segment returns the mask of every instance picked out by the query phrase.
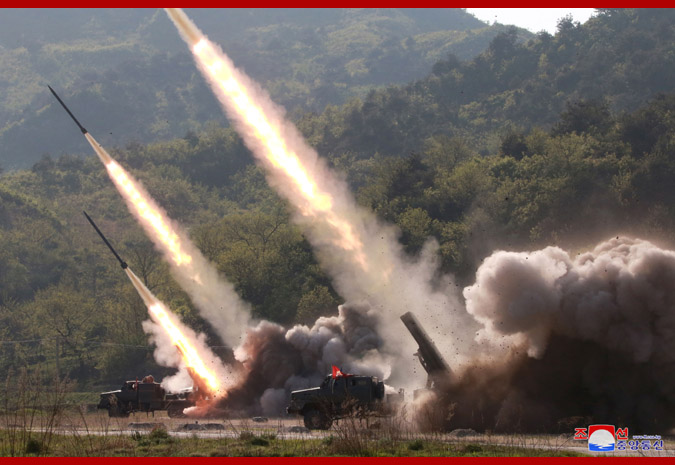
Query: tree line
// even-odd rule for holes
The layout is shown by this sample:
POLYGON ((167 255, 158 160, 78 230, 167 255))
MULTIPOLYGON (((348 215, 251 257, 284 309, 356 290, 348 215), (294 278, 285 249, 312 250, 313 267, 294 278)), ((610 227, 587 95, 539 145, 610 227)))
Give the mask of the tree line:
MULTIPOLYGON (((582 27, 563 19, 555 36, 543 35, 521 44, 508 34, 496 38, 484 54, 465 62, 450 59, 437 62, 429 76, 408 85, 381 89, 318 113, 305 112, 294 118, 300 131, 336 171, 343 172, 359 203, 400 228, 400 239, 408 253, 417 254, 430 237, 438 242, 443 272, 455 273, 459 284, 471 283, 480 261, 495 249, 531 249, 553 244, 581 252, 609 235, 631 234, 671 246, 675 199, 675 91, 662 74, 672 63, 666 55, 674 43, 666 40, 675 25, 670 11, 660 14, 642 10, 604 10, 582 27), (603 49, 590 53, 595 40, 614 50, 629 48, 595 71, 591 68, 603 49), (653 44, 650 49, 629 45, 626 36, 653 44), (617 86, 593 84, 593 73, 617 86), (519 74, 534 59, 538 72, 519 74), (628 70, 625 63, 641 61, 644 67, 628 70), (492 98, 497 94, 514 96, 512 101, 492 98), (566 92, 569 74, 578 76, 566 92), (630 89, 644 91, 640 101, 630 89)), ((55 365, 57 343, 61 375, 77 380, 84 390, 97 383, 109 384, 150 369, 161 378, 162 371, 155 366, 140 324, 147 316, 146 309, 80 211, 88 211, 141 279, 189 325, 208 334, 210 344, 227 356, 227 351, 168 273, 168 268, 136 224, 97 159, 66 154, 58 157, 45 156, 29 169, 1 173, 0 180, 0 368, 5 374, 24 366, 55 365)), ((317 316, 333 313, 341 301, 298 228, 290 220, 288 206, 271 190, 240 139, 231 128, 212 124, 169 141, 113 147, 110 154, 135 175, 171 217, 183 224, 201 250, 252 304, 254 316, 287 325, 312 322, 317 316)))

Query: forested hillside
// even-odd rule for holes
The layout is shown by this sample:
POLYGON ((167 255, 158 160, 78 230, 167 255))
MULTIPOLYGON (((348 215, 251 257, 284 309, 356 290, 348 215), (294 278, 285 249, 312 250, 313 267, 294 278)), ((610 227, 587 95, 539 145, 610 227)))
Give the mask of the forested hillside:
POLYGON ((675 10, 639 9, 601 10, 582 27, 569 19, 561 20, 556 36, 543 33, 526 42, 519 42, 516 31, 505 32, 496 37, 485 52, 468 62, 452 58, 437 62, 429 76, 405 86, 394 86, 384 90, 371 92, 364 98, 341 107, 332 107, 317 117, 308 117, 302 125, 322 153, 368 155, 375 152, 387 155, 406 154, 419 148, 421 142, 439 135, 460 137, 483 154, 496 151, 504 134, 511 132, 521 133, 535 126, 551 126, 570 101, 591 100, 614 111, 633 110, 660 92, 672 92, 675 72, 675 10))
MULTIPOLYGON (((221 125, 228 124, 197 71, 187 50, 162 10, 4 10, 0 16, 0 161, 5 168, 27 168, 44 154, 89 153, 87 145, 66 133, 66 124, 53 124, 59 111, 46 86, 51 85, 69 102, 86 126, 106 144, 125 144, 131 141, 152 141, 183 136, 189 129, 198 130, 210 119, 221 125)), ((342 104, 350 97, 361 95, 372 87, 402 83, 425 76, 435 62, 451 53, 468 59, 483 51, 494 36, 507 28, 498 25, 488 26, 460 9, 429 10, 407 9, 255 9, 205 10, 187 10, 204 29, 238 64, 270 92, 275 100, 291 111, 322 110, 327 103, 342 104)), ((520 30, 523 39, 532 35, 520 30)))
MULTIPOLYGON (((438 240, 443 270, 457 274, 459 285, 473 283, 475 268, 492 249, 532 249, 553 243, 579 252, 609 235, 632 234, 672 247, 675 243, 675 91, 672 84, 675 16, 669 11, 605 10, 582 27, 563 20, 556 36, 541 35, 521 45, 510 31, 495 38, 484 53, 467 61, 448 59, 437 62, 427 77, 404 86, 374 91, 321 112, 297 114, 298 127, 335 169, 343 172, 360 203, 400 228, 400 238, 409 253, 418 253, 429 236, 438 240)), ((0 371, 39 363, 52 364, 58 339, 62 372, 89 388, 92 383, 109 383, 151 368, 158 374, 140 324, 148 313, 128 281, 80 212, 86 209, 145 283, 191 326, 210 335, 211 345, 222 345, 194 309, 127 210, 97 159, 67 155, 42 158, 29 169, 5 172, 0 179, 0 323, 0 371)), ((318 315, 332 313, 341 300, 316 262, 309 244, 289 220, 287 206, 274 194, 233 129, 212 124, 168 141, 126 144, 110 153, 139 179, 172 217, 187 227, 196 244, 252 305, 255 316, 286 324, 313 321, 318 315)), ((59 107, 45 109, 45 124, 67 127, 69 140, 80 137, 59 107)), ((128 125, 112 100, 101 106, 128 125)), ((72 97, 72 105, 88 106, 87 92, 72 97)))

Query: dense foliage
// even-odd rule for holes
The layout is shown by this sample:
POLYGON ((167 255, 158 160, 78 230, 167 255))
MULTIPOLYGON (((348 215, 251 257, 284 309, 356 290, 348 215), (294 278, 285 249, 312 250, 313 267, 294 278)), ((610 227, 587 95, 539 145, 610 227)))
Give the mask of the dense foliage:
POLYGON ((302 126, 323 154, 353 153, 357 156, 368 156, 375 152, 386 155, 406 154, 419 149, 422 141, 439 136, 460 136, 483 155, 496 151, 506 133, 554 123, 568 102, 583 100, 602 100, 614 111, 631 111, 660 92, 672 91, 672 76, 675 72, 675 10, 602 10, 582 26, 568 18, 560 20, 556 36, 543 33, 526 42, 519 41, 515 30, 498 34, 485 52, 471 60, 463 62, 452 56, 436 63, 427 77, 407 85, 372 91, 364 98, 341 107, 330 107, 318 117, 305 116, 302 126))
MULTIPOLYGON (((170 139, 191 129, 196 130, 211 119, 225 126, 226 120, 196 69, 187 48, 162 10, 77 10, 5 10, 0 17, 0 159, 6 168, 27 168, 45 153, 88 153, 88 147, 72 135, 70 122, 60 118, 62 111, 47 90, 48 83, 57 90, 87 127, 106 145, 170 139)), ((468 59, 483 51, 494 36, 507 27, 499 25, 488 26, 460 9, 245 9, 215 10, 187 9, 188 14, 242 68, 272 94, 274 100, 291 111, 320 110, 327 104, 341 104, 350 96, 361 95, 374 86, 402 83, 424 76, 433 63, 451 53, 468 59)), ((532 35, 521 30, 523 38, 532 35)))
MULTIPOLYGON (((495 38, 485 53, 470 61, 446 60, 437 63, 428 77, 406 86, 380 90, 316 114, 300 114, 297 126, 334 168, 344 173, 360 204, 401 228, 400 239, 410 254, 418 253, 430 236, 438 241, 443 271, 457 274, 459 283, 471 283, 476 266, 495 248, 528 249, 554 244, 581 251, 609 235, 633 234, 668 245, 675 243, 675 90, 667 77, 672 74, 674 13, 637 10, 604 11, 581 27, 563 19, 555 37, 544 35, 519 45, 510 32, 495 38), (628 38, 651 45, 614 54, 628 38), (588 68, 602 58, 602 67, 588 68), (626 66, 638 59, 643 66, 626 66)), ((80 213, 87 210, 146 284, 190 325, 210 335, 212 345, 222 345, 169 275, 166 266, 136 225, 97 159, 64 155, 57 158, 46 156, 26 170, 3 173, 0 183, 0 372, 40 363, 55 366, 57 345, 61 372, 85 385, 135 376, 151 367, 159 376, 140 325, 147 313, 132 287, 80 213)), ((272 191, 234 130, 213 124, 179 139, 147 144, 133 143, 110 152, 140 180, 172 217, 188 228, 194 241, 253 306, 255 316, 286 324, 312 322, 317 316, 333 312, 340 299, 316 262, 308 242, 290 221, 287 206, 272 191)))

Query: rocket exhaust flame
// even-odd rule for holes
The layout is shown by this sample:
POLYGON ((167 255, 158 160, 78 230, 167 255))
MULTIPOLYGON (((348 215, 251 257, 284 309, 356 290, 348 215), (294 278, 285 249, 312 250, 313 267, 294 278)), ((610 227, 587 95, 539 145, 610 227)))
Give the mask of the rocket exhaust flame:
MULTIPOLYGON (((176 232, 168 223, 166 215, 162 214, 161 210, 151 199, 149 195, 141 189, 139 185, 107 152, 90 134, 86 132, 85 136, 107 170, 111 178, 122 195, 128 203, 133 213, 137 216, 156 243, 158 242, 164 252, 176 266, 187 265, 191 263, 193 257, 183 252, 182 242, 176 232)), ((194 275, 190 278, 198 280, 198 275, 194 275)))
POLYGON ((167 214, 153 201, 151 197, 142 187, 139 182, 134 179, 91 138, 93 146, 102 160, 110 160, 105 165, 111 178, 130 209, 151 239, 167 258, 174 276, 182 287, 190 296, 204 318, 214 327, 225 343, 235 348, 240 342, 240 338, 249 323, 250 313, 248 305, 239 298, 232 284, 224 280, 215 268, 192 243, 185 232, 177 225, 169 219, 167 214))
POLYGON ((87 139, 105 166, 116 187, 125 200, 131 212, 135 216, 150 238, 168 259, 174 276, 182 287, 190 296, 202 315, 217 331, 225 343, 233 347, 239 344, 241 335, 249 324, 250 312, 248 305, 239 298, 232 284, 224 280, 215 268, 192 243, 185 232, 171 220, 163 210, 131 175, 106 153, 90 134, 86 134, 87 139))
POLYGON ((167 258, 174 276, 183 289, 188 293, 203 317, 214 327, 224 342, 232 347, 239 345, 241 336, 249 325, 250 317, 250 307, 239 298, 232 284, 224 280, 215 268, 190 241, 187 233, 174 223, 135 179, 119 165, 95 139, 80 124, 63 102, 50 87, 51 91, 60 103, 82 130, 85 137, 107 170, 110 177, 127 204, 130 211, 135 216, 150 238, 167 258))
POLYGON ((200 378, 194 382, 202 386, 207 385, 212 396, 219 396, 223 395, 221 382, 214 371, 208 368, 199 352, 206 353, 211 360, 216 361, 222 366, 222 362, 204 344, 198 351, 195 345, 185 335, 185 328, 181 329, 175 316, 171 316, 165 305, 154 296, 134 273, 127 267, 125 272, 148 308, 152 320, 164 330, 178 350, 182 357, 183 361, 191 376, 200 378))
MULTIPOLYGON (((82 126, 58 95, 49 87, 52 93, 78 126, 107 170, 111 178, 129 206, 159 248, 168 256, 179 281, 188 281, 190 286, 182 286, 194 297, 197 293, 196 305, 204 311, 206 319, 217 319, 216 311, 228 304, 234 311, 230 322, 218 317, 219 325, 215 325, 217 330, 225 325, 232 327, 229 333, 221 332, 225 341, 233 345, 238 342, 235 338, 240 335, 239 327, 249 321, 245 306, 240 304, 232 286, 222 286, 216 273, 186 238, 187 236, 176 229, 160 208, 154 203, 150 197, 82 126), (209 288, 200 293, 195 292, 204 285, 201 275, 206 277, 209 288), (193 263, 193 255, 197 258, 197 264, 193 263)), ((183 325, 146 287, 119 256, 90 217, 85 212, 85 216, 118 260, 149 310, 151 321, 143 322, 143 329, 152 335, 156 345, 155 358, 162 365, 183 368, 176 376, 163 380, 171 391, 190 377, 195 385, 202 387, 201 391, 213 400, 226 394, 222 383, 232 384, 231 371, 207 346, 203 335, 199 336, 191 329, 183 325), (212 367, 207 367, 205 360, 209 361, 212 367)))
MULTIPOLYGON (((258 161, 266 168, 268 182, 294 206, 297 212, 295 219, 303 228, 306 236, 314 248, 320 263, 333 278, 336 290, 350 303, 366 301, 377 311, 390 317, 381 319, 380 330, 385 340, 384 352, 409 361, 416 348, 411 338, 400 338, 402 328, 398 316, 412 310, 430 331, 443 354, 455 354, 449 361, 455 368, 474 341, 452 338, 451 332, 472 334, 478 326, 467 314, 459 311, 462 307, 451 279, 439 275, 434 245, 429 245, 418 260, 407 257, 398 241, 398 231, 393 227, 381 224, 373 214, 358 206, 347 185, 336 177, 291 124, 285 121, 282 109, 274 105, 267 94, 247 76, 235 67, 231 60, 202 34, 181 9, 165 9, 189 46, 200 69, 246 144, 258 161)), ((412 362, 396 365, 394 376, 390 381, 408 385, 420 381, 420 370, 412 362)))
MULTIPOLYGON (((168 339, 169 343, 165 344, 158 343, 158 350, 164 350, 166 346, 175 347, 182 358, 183 363, 196 384, 202 386, 207 386, 210 395, 216 397, 223 394, 221 381, 214 371, 206 367, 203 358, 207 358, 219 367, 223 367, 222 363, 200 339, 190 334, 192 331, 182 326, 176 318, 170 314, 165 305, 159 300, 152 293, 130 269, 86 212, 83 212, 89 222, 120 263, 131 282, 147 307, 153 322, 163 330, 162 337, 154 337, 159 341, 168 339)), ((152 333, 156 332, 151 326, 144 325, 144 329, 152 333)), ((221 380, 227 377, 223 372, 221 380)))
MULTIPOLYGON (((148 195, 141 192, 140 188, 120 165, 112 159, 105 165, 111 177, 124 197, 134 209, 134 213, 144 221, 143 225, 148 225, 154 234, 154 238, 160 242, 169 257, 173 262, 177 266, 189 265, 192 261, 192 257, 183 252, 180 239, 176 233, 169 225, 157 206, 150 200, 148 195)), ((193 273, 192 278, 200 282, 199 276, 193 273)))
POLYGON ((354 230, 354 226, 343 219, 337 210, 333 195, 318 185, 316 174, 312 173, 307 164, 288 142, 281 122, 269 117, 269 108, 265 108, 247 84, 247 78, 235 68, 232 63, 207 40, 180 9, 167 9, 167 13, 177 26, 213 85, 218 96, 225 105, 227 110, 245 127, 245 139, 249 145, 257 148, 254 152, 277 176, 281 176, 294 191, 292 195, 294 203, 302 215, 315 221, 320 221, 329 226, 331 238, 335 245, 352 254, 353 261, 367 272, 369 266, 365 255, 363 242, 354 230))

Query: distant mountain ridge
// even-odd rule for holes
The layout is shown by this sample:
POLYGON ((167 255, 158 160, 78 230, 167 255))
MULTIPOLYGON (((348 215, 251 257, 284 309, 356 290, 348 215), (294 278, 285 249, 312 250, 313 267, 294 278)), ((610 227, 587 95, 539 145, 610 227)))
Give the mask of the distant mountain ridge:
MULTIPOLYGON (((86 9, 30 10, 4 10, 0 18, 0 166, 10 169, 29 166, 45 154, 88 153, 87 145, 67 132, 67 121, 55 113, 54 101, 46 90, 47 83, 55 87, 105 145, 179 137, 211 120, 225 126, 227 122, 194 66, 190 55, 162 10, 86 9)), ((434 63, 451 53, 467 60, 481 52, 505 26, 488 26, 461 9, 252 9, 216 10, 187 9, 198 25, 234 59, 235 63, 263 85, 288 111, 322 110, 327 103, 338 104, 375 86, 405 83, 425 75, 434 63)))

